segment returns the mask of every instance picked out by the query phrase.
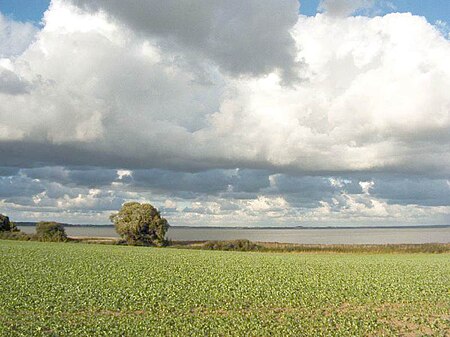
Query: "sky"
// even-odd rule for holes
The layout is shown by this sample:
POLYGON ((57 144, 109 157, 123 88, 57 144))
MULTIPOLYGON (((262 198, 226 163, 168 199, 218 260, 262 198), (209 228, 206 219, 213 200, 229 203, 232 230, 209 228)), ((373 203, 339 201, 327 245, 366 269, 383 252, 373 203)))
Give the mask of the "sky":
POLYGON ((316 1, 268 0, 188 2, 151 0, 125 2, 118 0, 9 0, 0 2, 0 212, 17 221, 52 220, 73 223, 107 224, 109 215, 128 201, 150 202, 160 209, 171 225, 210 226, 359 226, 450 224, 450 27, 449 1, 327 0, 316 1))

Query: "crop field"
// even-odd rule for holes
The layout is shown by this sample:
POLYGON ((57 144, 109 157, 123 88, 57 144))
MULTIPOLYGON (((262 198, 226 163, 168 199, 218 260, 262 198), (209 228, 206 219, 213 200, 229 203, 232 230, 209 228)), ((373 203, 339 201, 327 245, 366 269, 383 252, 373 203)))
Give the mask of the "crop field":
POLYGON ((162 248, 151 248, 85 244, 0 241, 0 336, 270 336, 450 336, 450 254, 391 254, 273 253, 231 252, 162 248))

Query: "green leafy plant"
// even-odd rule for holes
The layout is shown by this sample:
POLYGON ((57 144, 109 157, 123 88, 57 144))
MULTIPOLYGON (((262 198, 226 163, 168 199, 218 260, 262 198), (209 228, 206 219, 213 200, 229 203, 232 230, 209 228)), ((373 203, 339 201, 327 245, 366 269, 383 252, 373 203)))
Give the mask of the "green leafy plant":
POLYGON ((270 336, 343 337, 366 336, 448 336, 450 329, 449 312, 450 254, 396 254, 266 253, 135 247, 113 245, 57 244, 17 241, 0 241, 0 336, 270 336))

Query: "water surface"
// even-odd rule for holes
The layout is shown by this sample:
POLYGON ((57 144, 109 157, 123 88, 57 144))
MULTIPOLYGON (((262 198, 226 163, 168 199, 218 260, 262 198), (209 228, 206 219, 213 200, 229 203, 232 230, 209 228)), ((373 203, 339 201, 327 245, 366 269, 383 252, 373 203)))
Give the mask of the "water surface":
MULTIPOLYGON (((174 240, 188 241, 207 240, 220 240, 247 239, 253 241, 310 244, 371 244, 430 243, 450 243, 450 227, 442 228, 377 228, 343 229, 265 229, 206 228, 183 228, 171 227, 168 232, 168 238, 174 240)), ((102 227, 66 227, 66 231, 69 236, 84 237, 118 237, 112 225, 102 227)), ((19 228, 27 233, 34 233, 34 227, 20 226, 19 228)))

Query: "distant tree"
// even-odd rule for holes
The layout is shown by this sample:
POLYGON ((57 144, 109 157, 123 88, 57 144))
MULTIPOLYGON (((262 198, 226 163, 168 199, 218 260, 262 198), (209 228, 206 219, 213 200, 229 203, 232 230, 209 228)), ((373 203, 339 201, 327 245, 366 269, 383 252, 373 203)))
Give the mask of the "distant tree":
POLYGON ((150 204, 146 203, 130 202, 124 204, 118 213, 112 214, 109 219, 114 223, 117 233, 130 244, 135 245, 155 245, 160 246, 166 244, 165 235, 169 227, 169 225, 166 219, 161 217, 160 212, 150 204))
POLYGON ((55 222, 50 222, 42 221, 36 224, 36 235, 39 240, 48 241, 67 241, 67 236, 63 225, 59 223, 55 222))
POLYGON ((0 232, 11 231, 18 231, 18 230, 14 222, 9 221, 9 217, 2 214, 0 214, 0 232))

